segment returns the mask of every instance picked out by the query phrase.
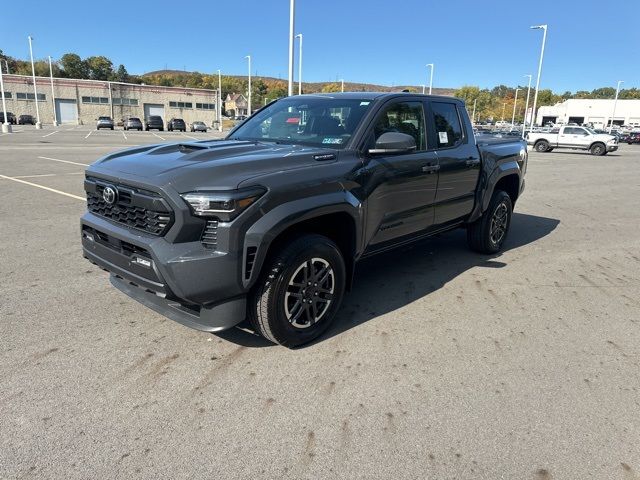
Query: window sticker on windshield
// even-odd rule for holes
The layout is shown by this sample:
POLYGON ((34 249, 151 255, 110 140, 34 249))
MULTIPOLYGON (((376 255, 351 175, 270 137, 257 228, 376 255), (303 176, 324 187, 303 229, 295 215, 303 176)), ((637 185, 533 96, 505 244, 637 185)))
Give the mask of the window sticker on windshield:
POLYGON ((340 144, 343 142, 343 138, 328 137, 324 137, 322 141, 323 144, 340 144))
POLYGON ((366 106, 370 104, 370 102, 368 101, 361 101, 360 104, 360 106, 366 106))
POLYGON ((449 143, 448 136, 447 132, 438 132, 439 134, 439 142, 443 144, 445 144, 449 143))

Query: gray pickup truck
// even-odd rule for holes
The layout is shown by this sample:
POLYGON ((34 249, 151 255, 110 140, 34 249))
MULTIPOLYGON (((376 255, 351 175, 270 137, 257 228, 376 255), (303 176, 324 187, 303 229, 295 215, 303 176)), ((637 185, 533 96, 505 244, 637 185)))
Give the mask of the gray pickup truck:
POLYGON ((329 328, 352 281, 358 260, 455 228, 465 228, 471 249, 489 255, 502 248, 511 222, 512 210, 523 190, 527 161, 526 145, 520 138, 476 140, 463 102, 454 98, 403 93, 345 93, 295 96, 272 102, 229 133, 227 139, 144 146, 110 154, 93 163, 86 172, 87 211, 80 220, 84 257, 110 273, 113 285, 137 301, 168 317, 193 328, 213 332, 231 328, 248 318, 254 330, 273 342, 292 347, 312 341, 329 328))

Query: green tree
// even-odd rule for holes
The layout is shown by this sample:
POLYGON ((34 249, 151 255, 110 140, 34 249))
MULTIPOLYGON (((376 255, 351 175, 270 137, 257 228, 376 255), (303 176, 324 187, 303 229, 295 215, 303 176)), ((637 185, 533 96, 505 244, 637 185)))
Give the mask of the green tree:
POLYGON ((95 80, 108 80, 114 76, 113 63, 107 58, 103 56, 92 56, 85 59, 89 72, 89 78, 95 80))
POLYGON ((340 92, 341 90, 341 84, 336 82, 332 82, 334 83, 328 83, 323 86, 321 91, 324 93, 331 93, 340 92))
POLYGON ((80 58, 80 56, 74 53, 67 53, 62 56, 59 62, 65 77, 70 78, 86 79, 89 78, 89 69, 87 63, 80 58))
POLYGON ((130 81, 128 72, 127 71, 124 65, 120 64, 114 75, 114 80, 120 82, 128 82, 130 81))
POLYGON ((591 98, 602 99, 608 99, 613 98, 615 97, 616 89, 611 87, 606 87, 602 88, 594 89, 591 93, 591 98))

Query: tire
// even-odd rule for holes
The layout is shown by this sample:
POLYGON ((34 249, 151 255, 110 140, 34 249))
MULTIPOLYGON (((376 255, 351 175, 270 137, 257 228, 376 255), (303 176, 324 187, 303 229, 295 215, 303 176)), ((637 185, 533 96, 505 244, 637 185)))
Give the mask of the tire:
POLYGON ((549 151, 550 146, 548 142, 545 140, 539 140, 535 145, 534 147, 537 152, 539 152, 543 153, 549 151))
POLYGON ((336 244, 325 236, 310 234, 294 238, 281 248, 265 263, 265 267, 250 295, 248 306, 248 318, 255 331, 275 343, 291 348, 308 343, 322 335, 331 325, 340 306, 346 285, 346 270, 342 255, 336 244), (308 279, 311 272, 315 275, 321 274, 325 271, 324 282, 316 282, 325 288, 318 287, 312 279, 305 285, 304 279, 308 279))
POLYGON ((486 254, 493 254, 500 251, 509 231, 513 207, 511 199, 507 193, 501 190, 498 190, 493 193, 489 206, 482 216, 474 222, 468 225, 467 230, 467 238, 469 246, 473 251, 486 254), (495 228, 501 228, 501 232, 495 228))
POLYGON ((599 143, 594 143, 590 148, 590 153, 595 156, 601 156, 605 154, 606 154, 606 146, 602 143, 597 142, 599 143))
POLYGON ((114 129, 114 127, 111 127, 112 132, 114 129))

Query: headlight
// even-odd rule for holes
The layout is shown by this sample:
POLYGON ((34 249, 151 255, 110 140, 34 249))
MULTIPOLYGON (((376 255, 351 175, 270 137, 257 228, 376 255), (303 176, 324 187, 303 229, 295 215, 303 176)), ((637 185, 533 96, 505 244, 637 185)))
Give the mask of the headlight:
POLYGON ((194 215, 206 217, 216 217, 223 221, 231 221, 258 199, 266 192, 266 189, 261 187, 254 187, 246 189, 229 191, 209 192, 193 192, 182 194, 183 198, 190 206, 194 215))

